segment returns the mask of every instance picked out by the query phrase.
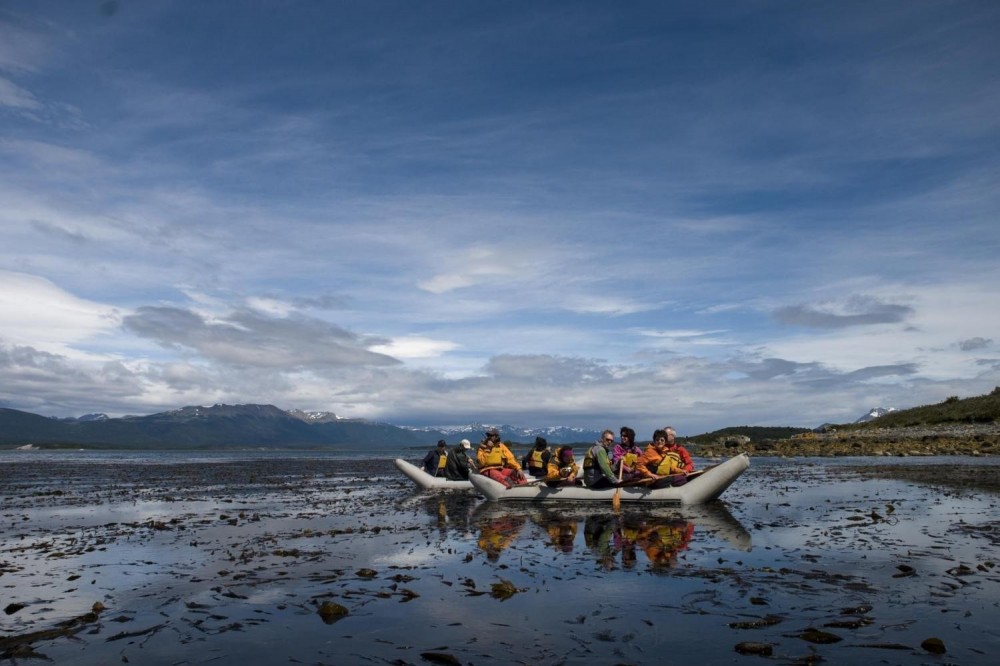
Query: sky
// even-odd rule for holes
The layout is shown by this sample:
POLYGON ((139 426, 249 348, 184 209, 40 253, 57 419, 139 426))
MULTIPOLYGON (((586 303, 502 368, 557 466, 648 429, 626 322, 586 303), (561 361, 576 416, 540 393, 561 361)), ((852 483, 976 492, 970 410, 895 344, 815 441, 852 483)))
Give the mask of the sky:
POLYGON ((194 405, 255 403, 414 426, 483 424, 651 430, 669 424, 686 436, 739 425, 808 427, 854 421, 875 407, 903 408, 989 393, 1000 379, 1000 3, 990 1, 692 2, 278 0, 201 2, 114 0, 4 0, 0 2, 0 406, 53 416, 149 414, 194 405))

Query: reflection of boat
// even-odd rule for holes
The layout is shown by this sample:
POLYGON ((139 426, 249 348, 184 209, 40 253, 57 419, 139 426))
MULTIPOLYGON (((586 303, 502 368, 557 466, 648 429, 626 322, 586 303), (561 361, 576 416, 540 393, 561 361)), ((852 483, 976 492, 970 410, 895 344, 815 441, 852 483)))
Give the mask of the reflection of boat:
POLYGON ((731 514, 726 506, 720 502, 710 502, 704 504, 681 507, 658 506, 647 509, 648 515, 654 520, 669 519, 680 519, 685 520, 696 525, 699 530, 703 530, 725 540, 733 547, 739 550, 749 552, 752 548, 752 538, 750 534, 738 520, 731 514))
POLYGON ((475 521, 489 538, 480 540, 480 547, 495 559, 496 553, 519 542, 529 542, 543 544, 565 554, 579 552, 580 545, 594 557, 601 568, 608 570, 618 568, 631 569, 642 563, 643 555, 652 569, 668 569, 676 565, 679 554, 689 548, 695 534, 727 541, 734 549, 751 551, 751 536, 721 501, 693 506, 677 506, 633 504, 616 514, 603 507, 582 503, 557 505, 525 503, 481 503, 473 512, 475 521), (542 530, 530 536, 519 536, 515 533, 528 520, 542 530))
POLYGON ((424 489, 468 489, 472 487, 471 481, 466 480, 457 481, 449 480, 444 477, 436 477, 429 474, 421 468, 402 459, 395 459, 395 466, 419 486, 424 489))
MULTIPOLYGON (((650 488, 642 486, 628 486, 620 488, 620 502, 675 503, 686 505, 700 504, 717 498, 750 466, 747 454, 740 454, 716 466, 707 469, 681 486, 650 488)), ((543 484, 515 486, 508 489, 502 484, 480 475, 471 475, 471 484, 490 501, 594 501, 611 503, 617 489, 611 488, 597 490, 581 487, 565 486, 553 488, 543 484)))

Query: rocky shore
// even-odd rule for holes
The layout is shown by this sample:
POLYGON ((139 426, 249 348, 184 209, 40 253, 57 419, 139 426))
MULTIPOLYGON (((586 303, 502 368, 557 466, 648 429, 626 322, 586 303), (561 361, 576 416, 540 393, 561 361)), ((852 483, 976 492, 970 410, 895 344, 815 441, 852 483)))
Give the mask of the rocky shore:
POLYGON ((734 438, 689 447, 693 454, 707 457, 731 455, 735 451, 745 451, 754 456, 801 457, 852 456, 1000 456, 1000 423, 983 424, 953 424, 930 426, 858 429, 820 433, 807 433, 788 439, 753 442, 734 438))

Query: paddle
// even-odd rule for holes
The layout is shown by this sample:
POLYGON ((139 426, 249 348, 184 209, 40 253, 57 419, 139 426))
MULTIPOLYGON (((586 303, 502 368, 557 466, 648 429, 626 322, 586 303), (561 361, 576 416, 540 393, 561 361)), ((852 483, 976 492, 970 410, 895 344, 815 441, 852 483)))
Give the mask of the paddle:
POLYGON ((622 457, 619 462, 619 466, 618 485, 615 490, 612 501, 613 509, 616 513, 620 511, 621 501, 621 484, 624 460, 622 457))

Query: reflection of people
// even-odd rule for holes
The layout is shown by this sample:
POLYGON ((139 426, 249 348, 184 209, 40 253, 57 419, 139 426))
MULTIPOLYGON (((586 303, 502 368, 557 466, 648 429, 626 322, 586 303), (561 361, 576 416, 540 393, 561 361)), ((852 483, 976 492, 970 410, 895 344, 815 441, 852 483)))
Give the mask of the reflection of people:
POLYGON ((566 553, 572 552, 578 529, 578 525, 576 519, 570 519, 570 520, 554 521, 548 523, 545 527, 550 539, 550 543, 559 550, 566 553))
POLYGON ((610 430, 604 430, 601 439, 588 450, 583 460, 584 478, 585 483, 588 487, 596 489, 613 487, 618 482, 610 462, 609 451, 614 442, 614 433, 610 430))
POLYGON ((600 514, 589 514, 584 521, 584 540, 586 545, 596 557, 599 564, 604 570, 611 570, 615 568, 617 552, 612 541, 613 528, 617 521, 616 517, 600 514))
POLYGON ((507 446, 501 441, 499 431, 492 427, 487 432, 477 451, 477 459, 479 472, 503 484, 508 488, 526 483, 524 475, 518 462, 507 446))
POLYGON ((636 465, 638 458, 642 454, 642 450, 636 442, 635 431, 628 427, 621 427, 620 432, 620 443, 615 445, 611 457, 611 466, 616 472, 621 468, 621 477, 623 482, 632 482, 644 477, 637 469, 636 465))
POLYGON ((536 437, 534 446, 522 459, 522 468, 530 475, 535 478, 541 478, 546 476, 548 463, 552 453, 545 438, 541 437, 536 437))
POLYGON ((525 517, 508 514, 504 514, 482 522, 480 534, 477 545, 486 555, 488 560, 495 561, 499 558, 500 553, 514 542, 526 521, 525 517))
POLYGON ((677 445, 674 440, 675 435, 659 428, 653 435, 653 441, 638 458, 636 468, 644 477, 653 479, 654 487, 658 485, 683 485, 686 481, 686 474, 690 464, 690 472, 695 468, 687 451, 677 445))
POLYGON ((435 449, 430 450, 425 456, 421 463, 424 471, 433 476, 444 476, 448 456, 446 440, 439 440, 435 449))
POLYGON ((556 450, 555 454, 549 458, 545 480, 546 485, 551 487, 580 485, 577 479, 579 468, 575 461, 572 446, 561 446, 556 450))
POLYGON ((695 529, 695 524, 678 519, 664 522, 655 522, 642 527, 637 536, 637 543, 642 548, 648 559, 652 568, 661 568, 672 567, 676 562, 678 552, 687 548, 695 529))
POLYGON ((471 449, 471 442, 467 439, 462 439, 460 443, 453 448, 447 459, 445 474, 449 480, 466 480, 469 478, 470 470, 474 470, 475 466, 473 461, 468 454, 471 449))

